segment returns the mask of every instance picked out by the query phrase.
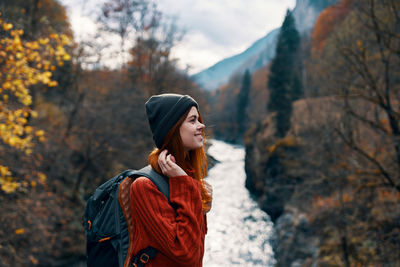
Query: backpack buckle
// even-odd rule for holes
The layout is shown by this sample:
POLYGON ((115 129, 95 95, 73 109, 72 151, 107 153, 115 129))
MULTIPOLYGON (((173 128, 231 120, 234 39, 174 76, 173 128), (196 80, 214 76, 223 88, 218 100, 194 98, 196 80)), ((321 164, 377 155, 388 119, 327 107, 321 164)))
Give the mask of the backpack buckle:
POLYGON ((149 261, 150 257, 150 256, 145 253, 143 253, 140 257, 140 261, 145 264, 149 261))

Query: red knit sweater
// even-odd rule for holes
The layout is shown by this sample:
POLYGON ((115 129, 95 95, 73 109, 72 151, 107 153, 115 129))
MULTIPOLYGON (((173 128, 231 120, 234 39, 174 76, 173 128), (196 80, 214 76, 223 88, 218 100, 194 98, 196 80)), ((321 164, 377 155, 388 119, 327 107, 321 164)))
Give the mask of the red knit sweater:
POLYGON ((203 214, 200 190, 201 185, 199 181, 195 180, 189 176, 177 176, 169 179, 170 191, 170 202, 178 205, 175 211, 168 202, 167 198, 158 190, 155 184, 145 177, 141 177, 137 179, 132 183, 130 192, 132 212, 134 220, 134 237, 132 255, 136 255, 141 249, 151 246, 158 250, 158 255, 145 266, 169 267, 188 266, 195 267, 202 266, 202 262, 204 251, 204 247, 205 235, 207 231, 206 218, 203 214))

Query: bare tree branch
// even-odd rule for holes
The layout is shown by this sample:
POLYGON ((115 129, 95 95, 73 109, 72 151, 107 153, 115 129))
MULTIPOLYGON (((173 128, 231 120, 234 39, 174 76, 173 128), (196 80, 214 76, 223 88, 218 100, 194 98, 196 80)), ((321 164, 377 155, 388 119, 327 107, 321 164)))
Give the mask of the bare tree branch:
POLYGON ((340 136, 345 143, 355 151, 375 165, 379 170, 389 185, 395 189, 400 192, 400 185, 395 183, 393 179, 389 173, 382 165, 378 160, 372 157, 362 149, 355 144, 353 140, 350 140, 347 138, 345 136, 339 129, 335 128, 335 132, 340 136))

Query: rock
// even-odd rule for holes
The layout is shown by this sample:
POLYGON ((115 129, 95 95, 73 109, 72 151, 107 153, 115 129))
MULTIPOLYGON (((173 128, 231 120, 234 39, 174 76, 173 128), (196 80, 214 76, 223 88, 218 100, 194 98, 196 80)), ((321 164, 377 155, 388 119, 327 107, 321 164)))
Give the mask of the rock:
POLYGON ((311 153, 320 153, 319 149, 324 150, 319 135, 326 136, 324 123, 333 123, 335 118, 326 118, 338 113, 319 112, 324 109, 340 110, 340 106, 334 98, 326 97, 321 99, 301 100, 294 102, 291 128, 285 138, 278 139, 274 136, 275 130, 274 114, 270 114, 264 121, 252 129, 248 131, 245 141, 246 153, 245 163, 246 179, 246 187, 255 195, 262 210, 267 211, 275 225, 276 234, 273 245, 278 266, 312 266, 317 264, 319 237, 307 217, 309 210, 311 192, 318 192, 315 190, 331 190, 327 187, 323 188, 311 188, 309 183, 303 186, 304 182, 318 176, 313 165, 308 163, 306 159, 311 153), (310 148, 315 149, 310 153, 310 148), (311 120, 309 114, 313 114, 311 120), (301 134, 306 133, 305 137, 301 134))
POLYGON ((277 261, 276 265, 277 267, 296 266, 312 266, 307 264, 311 262, 315 262, 318 255, 318 238, 313 235, 313 228, 310 226, 305 214, 299 212, 297 209, 293 208, 289 211, 285 211, 277 220, 275 224, 275 243, 273 247, 277 261))

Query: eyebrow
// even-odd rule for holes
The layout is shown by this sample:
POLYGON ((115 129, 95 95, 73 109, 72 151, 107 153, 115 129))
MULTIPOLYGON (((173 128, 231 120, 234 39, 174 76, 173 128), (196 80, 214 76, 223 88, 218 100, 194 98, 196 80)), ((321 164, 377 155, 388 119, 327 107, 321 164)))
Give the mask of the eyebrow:
POLYGON ((188 119, 192 119, 193 117, 197 119, 198 116, 194 114, 194 115, 189 116, 188 119))

